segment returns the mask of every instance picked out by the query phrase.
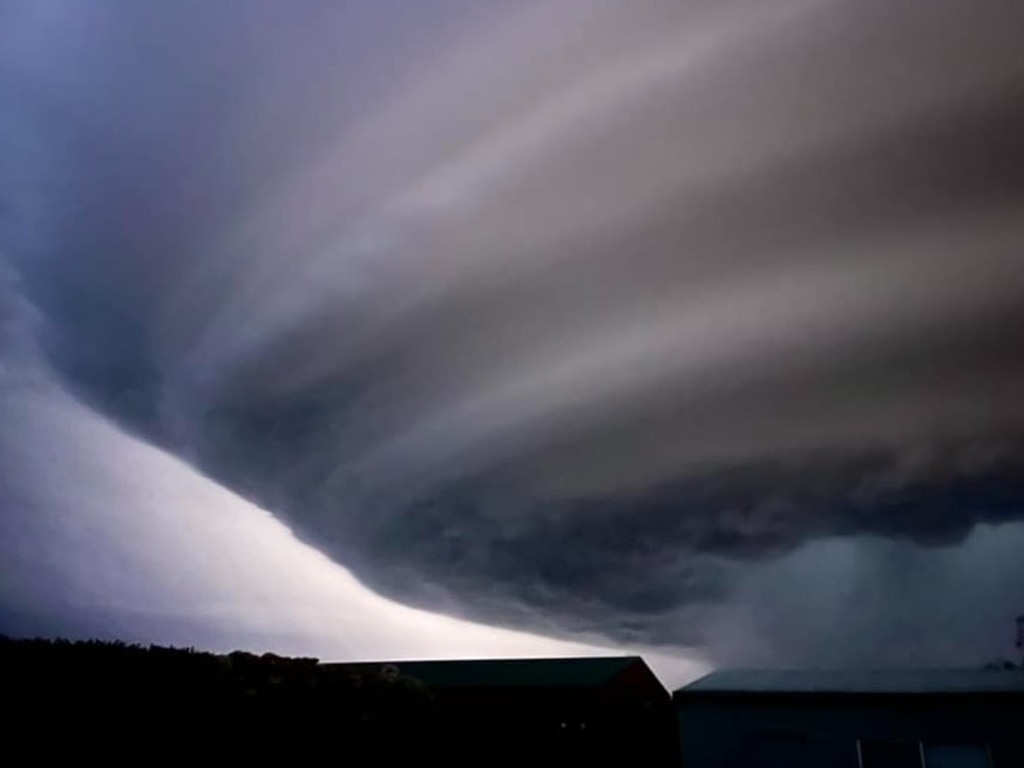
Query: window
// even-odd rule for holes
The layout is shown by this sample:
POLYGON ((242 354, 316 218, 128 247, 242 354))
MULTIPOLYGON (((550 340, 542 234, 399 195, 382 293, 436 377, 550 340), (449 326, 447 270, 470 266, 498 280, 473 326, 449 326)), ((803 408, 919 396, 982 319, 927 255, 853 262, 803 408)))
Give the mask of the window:
POLYGON ((950 745, 924 744, 923 749, 925 760, 925 768, 991 768, 992 764, 987 746, 983 745, 950 745))
POLYGON ((858 748, 860 763, 860 768, 922 768, 921 755, 921 749, 918 742, 882 741, 858 741, 858 748))

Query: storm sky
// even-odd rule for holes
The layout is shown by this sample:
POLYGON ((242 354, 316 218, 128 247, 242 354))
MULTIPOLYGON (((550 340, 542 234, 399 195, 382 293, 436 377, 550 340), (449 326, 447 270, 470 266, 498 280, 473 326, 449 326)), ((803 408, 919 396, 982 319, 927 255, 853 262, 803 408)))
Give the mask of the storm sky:
POLYGON ((0 0, 0 632, 110 636, 218 647, 241 643, 338 658, 644 650, 683 677, 704 665, 975 665, 1010 652, 1013 617, 1024 609, 1024 12, 1004 0, 600 0, 377 2, 0 0))

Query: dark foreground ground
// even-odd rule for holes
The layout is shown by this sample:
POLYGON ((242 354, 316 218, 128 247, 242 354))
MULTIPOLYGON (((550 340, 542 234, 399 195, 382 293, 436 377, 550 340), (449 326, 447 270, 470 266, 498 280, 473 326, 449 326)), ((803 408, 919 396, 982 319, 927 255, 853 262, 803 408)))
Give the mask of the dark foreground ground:
POLYGON ((325 664, 316 659, 236 652, 225 655, 156 646, 144 647, 120 643, 14 640, 0 636, 0 680, 6 701, 3 733, 8 753, 27 755, 34 764, 72 764, 99 759, 108 765, 164 763, 177 760, 305 764, 327 761, 334 765, 430 765, 459 766, 588 765, 678 765, 677 734, 668 694, 640 658, 522 660, 325 664))
POLYGON ((334 764, 390 763, 414 756, 421 760, 433 751, 433 697, 422 685, 384 665, 356 675, 312 660, 237 652, 222 656, 193 650, 114 643, 0 639, 0 678, 5 701, 3 734, 7 750, 30 757, 33 763, 96 757, 146 763, 176 757, 295 759, 328 756, 334 764))

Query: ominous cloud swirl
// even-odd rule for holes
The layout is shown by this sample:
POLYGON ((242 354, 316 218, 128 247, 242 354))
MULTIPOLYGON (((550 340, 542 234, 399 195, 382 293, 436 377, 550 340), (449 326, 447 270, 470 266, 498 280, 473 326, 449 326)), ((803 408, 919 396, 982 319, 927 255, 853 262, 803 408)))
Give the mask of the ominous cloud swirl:
POLYGON ((33 358, 87 405, 261 506, 381 594, 431 610, 555 634, 592 633, 616 642, 702 649, 711 660, 774 663, 974 662, 999 652, 1012 614, 1024 605, 1024 464, 1024 13, 1002 0, 840 0, 517 2, 83 2, 0 2, 0 245, 6 261, 0 331, 6 361, 33 358))

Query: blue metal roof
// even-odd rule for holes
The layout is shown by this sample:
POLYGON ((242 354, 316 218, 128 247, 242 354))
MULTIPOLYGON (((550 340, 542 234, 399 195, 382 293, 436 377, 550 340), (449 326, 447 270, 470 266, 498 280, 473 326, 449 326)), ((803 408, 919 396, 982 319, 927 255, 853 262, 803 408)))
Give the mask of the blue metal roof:
POLYGON ((873 670, 761 670, 735 669, 715 671, 678 690, 675 694, 682 696, 693 694, 795 693, 804 694, 939 694, 962 693, 1024 693, 1024 671, 1015 670, 955 669, 873 670))

